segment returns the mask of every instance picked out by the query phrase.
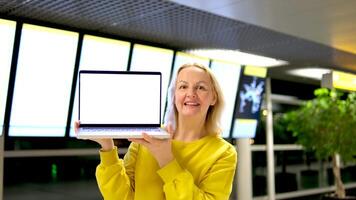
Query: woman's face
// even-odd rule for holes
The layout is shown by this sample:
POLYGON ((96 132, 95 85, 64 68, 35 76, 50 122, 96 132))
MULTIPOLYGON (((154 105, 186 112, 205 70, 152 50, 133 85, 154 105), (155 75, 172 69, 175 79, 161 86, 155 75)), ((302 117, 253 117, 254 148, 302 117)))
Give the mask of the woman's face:
POLYGON ((175 97, 175 105, 177 109, 179 116, 183 117, 187 117, 200 116, 205 118, 208 110, 209 106, 214 105, 216 101, 216 97, 213 91, 213 86, 210 78, 208 74, 202 69, 195 67, 188 67, 181 70, 178 75, 176 82, 175 97))

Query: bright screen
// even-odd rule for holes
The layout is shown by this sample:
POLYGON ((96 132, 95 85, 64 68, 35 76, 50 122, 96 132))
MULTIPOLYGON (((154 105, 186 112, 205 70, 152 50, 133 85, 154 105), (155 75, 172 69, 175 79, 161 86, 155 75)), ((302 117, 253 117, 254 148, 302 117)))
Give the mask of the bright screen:
POLYGON ((73 79, 74 67, 78 41, 78 33, 25 24, 23 26, 19 51, 18 61, 10 121, 9 136, 36 136, 40 137, 59 136, 64 136, 67 122, 70 95, 73 79))
MULTIPOLYGON (((121 71, 125 71, 127 68, 128 59, 130 50, 130 43, 125 41, 118 40, 100 37, 89 35, 84 35, 80 63, 79 70, 102 70, 121 71)), ((75 97, 72 114, 71 126, 70 133, 69 133, 71 137, 75 137, 73 125, 74 125, 74 121, 78 120, 78 87, 76 87, 76 92, 75 97)))
POLYGON ((81 57, 80 62, 80 70, 108 70, 119 71, 126 70, 127 66, 130 48, 130 44, 129 42, 112 39, 88 35, 85 35, 83 41, 81 57))
POLYGON ((235 119, 234 124, 234 128, 232 133, 232 137, 235 138, 254 138, 256 133, 257 125, 257 120, 251 119, 235 119))
POLYGON ((238 99, 236 111, 236 116, 235 114, 236 119, 234 124, 233 137, 236 138, 251 138, 255 137, 255 134, 260 116, 260 109, 263 98, 263 95, 265 87, 265 79, 254 76, 249 76, 243 75, 241 78, 238 94, 238 99))
POLYGON ((185 64, 192 63, 196 63, 204 65, 205 67, 209 67, 209 58, 205 58, 190 54, 181 52, 177 52, 174 65, 173 73, 172 73, 174 78, 176 74, 176 73, 181 66, 185 64))
MULTIPOLYGON (((0 127, 2 127, 3 126, 5 110, 9 79, 11 62, 12 57, 12 53, 14 41, 16 22, 12 21, 4 20, 0 19, 0 127)), ((0 136, 2 133, 1 131, 0 136)))
POLYGON ((81 124, 160 124, 160 91, 161 79, 160 74, 117 74, 107 73, 103 74, 97 73, 86 73, 80 72, 79 110, 79 116, 81 124))
POLYGON ((218 61, 213 61, 211 67, 214 74, 218 81, 223 93, 225 104, 222 115, 221 119, 222 137, 225 138, 230 138, 230 133, 232 121, 234 116, 233 115, 234 111, 237 92, 241 69, 240 65, 236 64, 218 61))
MULTIPOLYGON (((171 72, 173 57, 173 50, 166 49, 137 44, 135 44, 133 49, 131 62, 130 71, 142 71, 161 72, 162 76, 162 92, 161 105, 165 105, 166 101, 167 92, 168 84, 171 72)), ((161 109, 161 115, 163 118, 164 109, 161 109)))

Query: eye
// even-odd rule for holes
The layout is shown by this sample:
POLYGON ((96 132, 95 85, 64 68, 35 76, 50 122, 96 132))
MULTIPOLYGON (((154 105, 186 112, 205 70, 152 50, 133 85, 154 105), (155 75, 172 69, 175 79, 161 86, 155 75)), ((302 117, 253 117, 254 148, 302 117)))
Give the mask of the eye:
POLYGON ((188 87, 185 85, 181 85, 177 88, 180 89, 186 89, 188 87))
POLYGON ((203 90, 206 91, 207 89, 205 86, 201 85, 197 86, 198 91, 199 90, 203 90))

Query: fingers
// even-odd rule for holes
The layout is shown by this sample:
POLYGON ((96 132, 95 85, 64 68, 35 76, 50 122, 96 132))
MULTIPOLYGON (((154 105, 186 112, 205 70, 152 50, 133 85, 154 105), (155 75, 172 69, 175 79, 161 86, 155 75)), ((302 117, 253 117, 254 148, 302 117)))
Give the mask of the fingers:
POLYGON ((157 139, 151 136, 146 133, 143 132, 142 134, 142 138, 129 138, 128 140, 132 142, 133 142, 147 146, 148 145, 152 145, 153 143, 153 145, 160 141, 160 139, 157 139))
POLYGON ((142 133, 143 137, 143 139, 149 143, 155 143, 155 139, 150 136, 146 133, 142 133))
POLYGON ((76 136, 78 134, 78 130, 80 126, 80 121, 78 120, 77 119, 74 123, 74 129, 76 136))
POLYGON ((168 124, 165 128, 168 133, 170 134, 170 138, 172 139, 174 134, 174 132, 172 124, 168 124))
POLYGON ((150 136, 146 133, 142 133, 142 138, 130 138, 127 140, 141 144, 147 144, 145 143, 150 144, 156 142, 154 141, 155 139, 150 136))
POLYGON ((171 134, 173 133, 173 126, 170 124, 168 124, 166 130, 167 128, 167 132, 171 134))
POLYGON ((134 142, 138 144, 145 145, 143 146, 148 146, 149 144, 145 139, 141 138, 129 138, 128 140, 132 142, 134 142))

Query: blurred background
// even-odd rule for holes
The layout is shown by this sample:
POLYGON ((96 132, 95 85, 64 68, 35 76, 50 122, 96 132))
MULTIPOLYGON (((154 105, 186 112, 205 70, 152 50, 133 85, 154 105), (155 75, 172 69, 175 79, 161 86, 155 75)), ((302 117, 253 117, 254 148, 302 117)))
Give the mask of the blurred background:
MULTIPOLYGON (((196 62, 210 67, 217 77, 222 87, 227 102, 222 119, 223 138, 238 148, 242 161, 247 155, 249 167, 241 167, 251 175, 248 184, 251 199, 320 199, 322 195, 334 191, 334 182, 330 159, 321 160, 298 144, 282 119, 284 113, 297 109, 306 101, 314 98, 314 90, 321 87, 322 75, 336 71, 352 74, 356 74, 356 10, 356 0, 219 0, 172 0, 136 0, 73 1, 59 0, 0 0, 0 124, 2 128, 0 147, 0 173, 2 181, 0 192, 5 200, 26 199, 101 199, 95 180, 95 169, 99 162, 98 145, 86 140, 76 140, 73 131, 73 123, 78 117, 77 91, 79 70, 158 71, 162 73, 162 105, 165 109, 168 84, 178 67, 187 62, 196 62), (250 110, 248 114, 239 109, 243 101, 249 107, 257 106, 257 110, 250 110), (248 91, 252 92, 256 101, 242 99, 248 91), (271 177, 267 163, 273 163, 273 177, 271 177), (239 140, 249 147, 239 146, 239 140), (268 147, 272 147, 272 155, 268 153, 268 147), (267 139, 272 132, 272 140, 267 139)), ((342 163, 341 171, 347 194, 356 195, 356 162, 342 163)), ((237 173, 231 199, 237 199, 239 194, 239 181, 246 181, 237 173)), ((128 140, 116 140, 122 158, 129 144, 128 140)))

